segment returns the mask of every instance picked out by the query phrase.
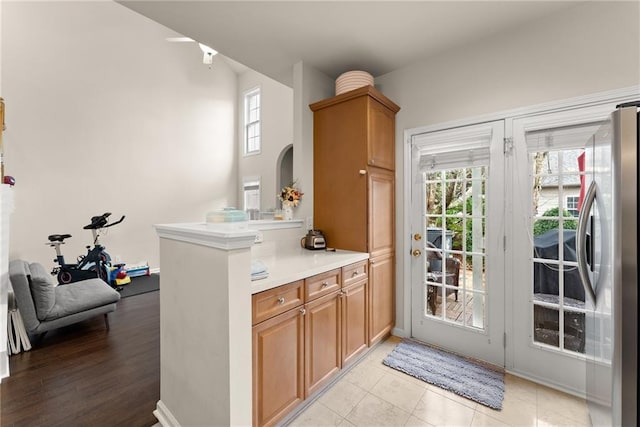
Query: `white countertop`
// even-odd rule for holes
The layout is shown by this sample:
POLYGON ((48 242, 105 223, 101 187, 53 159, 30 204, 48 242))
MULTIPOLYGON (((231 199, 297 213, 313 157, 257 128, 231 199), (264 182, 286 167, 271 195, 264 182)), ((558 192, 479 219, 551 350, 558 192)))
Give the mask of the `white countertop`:
POLYGON ((330 251, 320 250, 316 251, 299 248, 295 248, 289 251, 282 251, 269 255, 264 255, 254 258, 260 260, 267 266, 269 274, 268 278, 252 281, 251 284, 251 290, 253 294, 315 275, 324 272, 354 263, 368 259, 370 254, 366 253, 356 252, 342 250, 330 251))

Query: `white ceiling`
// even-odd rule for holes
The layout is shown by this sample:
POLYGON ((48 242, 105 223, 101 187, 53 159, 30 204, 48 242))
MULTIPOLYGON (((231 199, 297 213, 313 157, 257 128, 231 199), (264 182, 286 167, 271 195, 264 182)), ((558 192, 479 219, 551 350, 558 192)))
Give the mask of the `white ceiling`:
POLYGON ((375 77, 443 52, 494 34, 505 32, 575 5, 575 1, 301 1, 224 1, 116 0, 121 4, 184 35, 210 46, 226 56, 287 85, 292 86, 292 65, 302 60, 333 78, 348 70, 366 70, 375 77))

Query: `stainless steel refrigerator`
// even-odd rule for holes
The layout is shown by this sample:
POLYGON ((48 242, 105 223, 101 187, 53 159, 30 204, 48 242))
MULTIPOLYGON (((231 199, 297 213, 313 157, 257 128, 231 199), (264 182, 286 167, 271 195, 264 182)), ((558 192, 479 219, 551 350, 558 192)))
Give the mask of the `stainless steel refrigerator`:
POLYGON ((592 424, 596 426, 638 426, 637 400, 638 346, 637 213, 638 173, 639 102, 620 104, 611 116, 611 120, 602 126, 593 136, 585 151, 584 197, 579 215, 577 237, 577 255, 580 274, 588 300, 585 327, 587 370, 586 374, 587 398, 592 424))

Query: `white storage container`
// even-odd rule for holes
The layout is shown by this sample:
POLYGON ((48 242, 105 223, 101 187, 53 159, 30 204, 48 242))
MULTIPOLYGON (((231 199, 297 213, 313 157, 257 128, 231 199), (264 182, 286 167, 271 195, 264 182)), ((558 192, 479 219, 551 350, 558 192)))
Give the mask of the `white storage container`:
POLYGON ((374 79, 372 75, 365 71, 350 71, 342 74, 336 79, 335 85, 336 95, 339 95, 346 92, 365 86, 371 85, 372 87, 374 84, 374 79))

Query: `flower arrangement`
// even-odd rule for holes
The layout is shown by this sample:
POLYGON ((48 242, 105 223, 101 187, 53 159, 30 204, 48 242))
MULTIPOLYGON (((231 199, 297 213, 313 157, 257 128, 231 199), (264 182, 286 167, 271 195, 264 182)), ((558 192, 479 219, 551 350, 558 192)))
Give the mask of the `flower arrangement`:
POLYGON ((296 187, 296 183, 295 181, 289 185, 283 188, 277 197, 282 201, 283 206, 296 207, 300 202, 304 194, 296 187))

